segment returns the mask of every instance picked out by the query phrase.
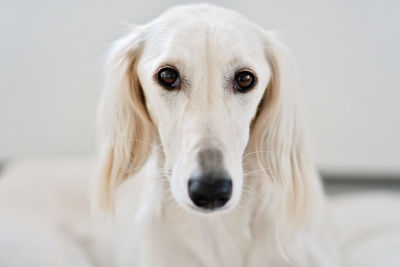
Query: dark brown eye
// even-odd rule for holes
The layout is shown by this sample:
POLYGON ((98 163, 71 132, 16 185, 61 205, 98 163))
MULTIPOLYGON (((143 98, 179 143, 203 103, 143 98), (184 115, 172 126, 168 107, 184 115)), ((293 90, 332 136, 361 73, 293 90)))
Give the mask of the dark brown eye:
POLYGON ((234 84, 235 89, 239 92, 243 93, 248 91, 249 90, 254 87, 255 83, 255 78, 253 74, 251 72, 247 71, 241 71, 235 75, 234 84))
POLYGON ((158 80, 160 84, 161 85, 165 88, 169 90, 171 90, 177 88, 179 85, 180 81, 178 72, 174 69, 170 67, 164 67, 166 68, 162 68, 158 73, 158 80))

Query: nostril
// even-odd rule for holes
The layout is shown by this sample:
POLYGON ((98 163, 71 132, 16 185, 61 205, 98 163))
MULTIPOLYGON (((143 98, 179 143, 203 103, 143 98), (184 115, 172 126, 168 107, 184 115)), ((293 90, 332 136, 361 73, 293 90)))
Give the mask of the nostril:
POLYGON ((196 178, 189 180, 188 189, 190 197, 195 205, 202 208, 207 209, 215 209, 224 206, 229 200, 231 196, 232 192, 232 181, 229 179, 218 179, 220 178, 207 179, 207 177, 196 178))

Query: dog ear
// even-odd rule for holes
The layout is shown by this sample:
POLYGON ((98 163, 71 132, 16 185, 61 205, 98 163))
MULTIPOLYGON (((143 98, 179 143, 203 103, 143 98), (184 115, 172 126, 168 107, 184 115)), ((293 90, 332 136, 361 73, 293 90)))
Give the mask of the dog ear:
POLYGON ((147 111, 144 96, 136 70, 137 62, 141 52, 142 40, 140 30, 136 29, 133 32, 117 41, 112 45, 105 62, 105 73, 104 90, 101 97, 98 113, 98 143, 100 157, 94 186, 94 204, 101 210, 108 210, 114 206, 114 195, 117 188, 127 177, 136 174, 145 162, 149 154, 152 140, 152 124, 147 111))
POLYGON ((258 113, 253 121, 248 151, 254 154, 258 166, 271 181, 280 189, 278 193, 279 201, 279 213, 286 218, 281 221, 289 221, 298 224, 310 209, 311 199, 313 194, 321 191, 319 187, 319 180, 307 154, 304 137, 295 95, 293 80, 293 68, 288 51, 284 45, 279 42, 271 32, 265 32, 266 55, 271 71, 271 78, 262 100, 259 105, 258 113))

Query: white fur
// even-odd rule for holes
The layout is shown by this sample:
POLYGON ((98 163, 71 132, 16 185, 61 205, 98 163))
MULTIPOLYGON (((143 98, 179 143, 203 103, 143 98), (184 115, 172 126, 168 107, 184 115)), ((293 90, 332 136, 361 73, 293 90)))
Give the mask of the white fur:
MULTIPOLYGON (((99 113, 99 148, 100 156, 95 177, 90 186, 94 192, 93 205, 109 213, 111 221, 89 216, 84 185, 87 181, 90 164, 59 164, 51 162, 52 167, 40 169, 41 163, 12 167, 0 181, 0 233, 8 238, 0 238, 0 266, 38 266, 175 267, 251 267, 274 266, 318 267, 343 266, 337 245, 347 243, 334 230, 317 175, 307 153, 295 98, 296 85, 292 79, 291 66, 287 51, 272 33, 262 29, 235 12, 208 5, 195 5, 173 8, 147 25, 135 27, 124 37, 113 44, 107 58, 105 86, 99 113), (223 152, 224 166, 232 178, 234 191, 226 209, 205 214, 194 207, 188 196, 186 188, 189 176, 197 168, 196 155, 199 147, 214 146, 223 152), (152 78, 162 64, 173 64, 184 76, 187 86, 178 91, 165 91, 152 78), (258 83, 252 91, 242 95, 233 93, 229 84, 236 67, 252 68, 258 78, 258 83)), ((340 226, 344 221, 336 221, 340 226)))
POLYGON ((336 253, 319 243, 327 238, 320 227, 324 200, 318 178, 307 154, 295 99, 296 84, 292 82, 291 63, 286 49, 271 33, 260 28, 236 12, 208 5, 174 7, 147 25, 133 27, 127 35, 113 44, 106 61, 105 88, 100 106, 99 127, 100 162, 94 185, 94 203, 103 210, 115 210, 115 216, 127 225, 118 227, 122 237, 129 237, 130 241, 121 242, 123 247, 117 257, 119 266, 242 266, 255 267, 268 265, 279 266, 335 266, 336 259, 327 255, 336 253), (187 188, 188 180, 198 167, 197 155, 200 149, 212 147, 222 151, 224 168, 233 179, 233 195, 223 210, 205 213, 195 207, 189 197, 187 188), (175 66, 184 81, 182 89, 170 91, 163 89, 154 77, 159 69, 164 65, 175 66), (241 69, 250 69, 257 77, 257 85, 245 94, 234 92, 232 84, 235 72, 241 69))

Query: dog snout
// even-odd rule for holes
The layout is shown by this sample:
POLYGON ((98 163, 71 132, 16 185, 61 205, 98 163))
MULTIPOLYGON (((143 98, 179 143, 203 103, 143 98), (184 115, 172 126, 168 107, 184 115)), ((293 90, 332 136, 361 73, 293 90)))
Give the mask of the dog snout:
POLYGON ((188 187, 189 195, 194 204, 198 207, 203 209, 212 210, 219 208, 225 205, 229 200, 232 194, 232 183, 231 178, 227 174, 223 173, 218 174, 214 173, 210 173, 202 175, 189 178, 188 187))
POLYGON ((232 180, 231 178, 224 169, 223 164, 223 157, 220 150, 212 148, 206 148, 199 151, 198 156, 199 169, 191 176, 188 182, 188 192, 190 198, 196 206, 203 209, 212 210, 222 207, 228 202, 232 194, 232 180))

